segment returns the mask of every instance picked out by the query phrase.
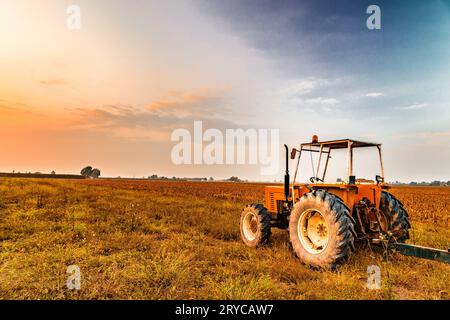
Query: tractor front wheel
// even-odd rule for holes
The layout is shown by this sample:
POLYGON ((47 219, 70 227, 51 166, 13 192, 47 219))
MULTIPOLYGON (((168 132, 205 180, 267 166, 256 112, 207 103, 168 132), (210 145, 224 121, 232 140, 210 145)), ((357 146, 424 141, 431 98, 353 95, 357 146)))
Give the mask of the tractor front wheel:
POLYGON ((243 242, 248 246, 253 247, 257 247, 265 245, 269 243, 271 232, 270 217, 266 209, 263 205, 259 204, 251 204, 244 208, 240 220, 240 231, 243 242))
POLYGON ((289 228, 290 240, 295 253, 302 262, 313 267, 328 269, 333 269, 348 260, 354 248, 354 242, 355 236, 354 225, 348 209, 345 205, 338 197, 323 190, 315 190, 315 191, 305 194, 295 205, 290 217, 289 228))

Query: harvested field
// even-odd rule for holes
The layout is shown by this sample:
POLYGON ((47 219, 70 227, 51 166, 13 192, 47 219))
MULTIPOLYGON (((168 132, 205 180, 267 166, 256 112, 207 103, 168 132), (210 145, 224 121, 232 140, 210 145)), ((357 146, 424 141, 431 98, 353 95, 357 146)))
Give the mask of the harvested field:
MULTIPOLYGON (((250 249, 241 242, 239 232, 239 218, 242 208, 248 203, 264 201, 264 184, 206 182, 110 180, 66 180, 1 178, 0 183, 0 299, 450 299, 450 265, 394 254, 386 258, 379 250, 364 249, 355 254, 350 262, 336 271, 315 271, 303 265, 293 256, 286 231, 274 230, 270 248, 250 249), (382 290, 366 289, 367 267, 373 264, 380 266, 382 274, 382 290), (73 291, 66 289, 66 270, 69 265, 78 265, 81 271, 81 290, 73 291)), ((441 248, 450 248, 450 187, 396 187, 391 190, 404 204, 410 214, 413 227, 410 243, 441 248)))

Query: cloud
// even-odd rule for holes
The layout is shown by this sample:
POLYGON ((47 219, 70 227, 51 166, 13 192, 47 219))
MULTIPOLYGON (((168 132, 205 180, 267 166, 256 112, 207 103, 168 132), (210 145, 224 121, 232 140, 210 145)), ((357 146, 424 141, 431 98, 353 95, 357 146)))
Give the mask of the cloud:
POLYGON ((322 95, 334 94, 330 92, 330 87, 336 85, 336 81, 331 82, 327 79, 307 79, 305 80, 299 81, 281 91, 281 94, 291 103, 295 106, 299 106, 303 111, 310 112, 316 112, 317 108, 323 111, 328 112, 335 110, 335 106, 340 103, 340 100, 334 97, 325 97, 322 95))
POLYGON ((60 78, 48 78, 50 79, 40 80, 39 82, 40 84, 45 85, 67 85, 68 83, 69 82, 65 80, 60 78))
POLYGON ((226 93, 226 89, 218 89, 204 88, 194 92, 185 92, 173 91, 169 92, 162 98, 148 104, 147 109, 149 112, 163 116, 174 116, 178 118, 193 116, 210 117, 215 115, 218 111, 223 112, 227 112, 227 108, 224 108, 224 96, 226 93))
POLYGON ((398 107, 398 109, 403 110, 416 110, 425 108, 429 106, 429 104, 427 103, 422 103, 420 104, 413 104, 408 106, 398 107))
POLYGON ((51 132, 56 138, 59 135, 54 132, 62 132, 67 130, 67 114, 61 110, 53 112, 45 111, 39 108, 33 107, 23 103, 19 102, 0 100, 0 127, 3 131, 3 135, 15 137, 20 140, 19 136, 29 134, 32 141, 38 135, 51 132))
POLYGON ((244 112, 232 110, 227 104, 226 96, 228 91, 222 88, 205 88, 195 91, 169 91, 159 99, 146 104, 136 105, 105 105, 96 108, 84 107, 62 109, 58 111, 43 111, 20 104, 0 99, 0 125, 5 126, 13 126, 27 131, 36 129, 56 132, 91 133, 105 134, 135 140, 169 141, 171 132, 178 128, 191 128, 195 120, 202 120, 205 127, 223 130, 227 128, 242 127, 237 124, 239 119, 249 117, 244 112))
POLYGON ((398 133, 394 135, 393 134, 393 138, 400 139, 405 139, 414 143, 418 146, 423 145, 440 144, 441 147, 445 147, 445 150, 449 144, 450 140, 450 130, 440 130, 442 131, 436 130, 438 131, 426 131, 408 132, 398 133))
POLYGON ((205 126, 222 129, 236 127, 233 121, 217 117, 200 117, 196 115, 192 115, 181 117, 175 117, 170 114, 160 114, 157 112, 131 106, 103 106, 105 107, 94 109, 76 109, 67 125, 67 130, 82 130, 103 132, 107 132, 113 135, 133 139, 140 139, 158 141, 168 141, 172 131, 178 128, 190 128, 195 120, 203 120, 205 126))
POLYGON ((296 83, 283 90, 283 93, 288 95, 289 96, 293 97, 306 95, 306 94, 310 93, 320 87, 326 86, 329 82, 330 81, 323 79, 307 79, 309 80, 304 80, 296 83))
POLYGON ((315 98, 306 99, 304 102, 308 104, 315 104, 331 106, 332 106, 337 104, 341 102, 338 99, 334 98, 315 97, 315 98))
POLYGON ((233 112, 226 107, 223 95, 225 90, 202 89, 194 92, 185 92, 173 91, 169 92, 162 98, 143 106, 121 105, 105 105, 100 108, 80 108, 71 110, 71 115, 67 123, 68 130, 83 130, 107 132, 118 136, 135 139, 155 140, 159 141, 168 140, 172 131, 177 128, 190 128, 195 120, 202 120, 206 126, 219 129, 235 127, 234 117, 239 117, 239 113, 233 112))
POLYGON ((384 94, 379 92, 369 92, 371 93, 367 93, 366 96, 367 97, 377 97, 384 96, 384 94))
POLYGON ((423 137, 427 138, 446 137, 450 137, 450 131, 433 131, 435 132, 430 131, 428 132, 424 132, 420 133, 423 137))

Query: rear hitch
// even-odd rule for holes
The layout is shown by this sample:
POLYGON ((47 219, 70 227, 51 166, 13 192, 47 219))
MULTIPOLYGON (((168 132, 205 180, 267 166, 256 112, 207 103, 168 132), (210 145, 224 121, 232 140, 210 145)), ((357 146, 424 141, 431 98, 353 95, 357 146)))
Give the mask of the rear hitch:
POLYGON ((385 247, 407 256, 417 257, 419 258, 438 261, 450 264, 450 249, 445 250, 416 245, 396 242, 393 239, 391 234, 380 234, 378 238, 373 238, 371 242, 374 244, 381 244, 385 247))
POLYGON ((450 264, 450 249, 445 250, 432 248, 421 246, 409 244, 399 243, 392 243, 388 245, 394 249, 398 252, 404 255, 439 261, 450 264))

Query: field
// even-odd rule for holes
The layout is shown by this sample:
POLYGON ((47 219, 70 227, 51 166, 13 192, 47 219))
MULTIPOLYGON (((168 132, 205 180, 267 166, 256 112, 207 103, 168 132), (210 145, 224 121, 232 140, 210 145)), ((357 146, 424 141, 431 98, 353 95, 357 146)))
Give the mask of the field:
MULTIPOLYGON (((350 262, 336 271, 315 271, 301 264, 292 254, 286 231, 273 231, 271 247, 254 250, 243 245, 239 235, 239 217, 243 206, 252 202, 263 202, 264 184, 112 180, 70 180, 1 178, 0 186, 0 299, 450 299, 450 266, 443 263, 393 254, 385 258, 381 251, 365 249, 355 254, 350 262), (366 289, 367 267, 373 264, 381 266, 382 290, 366 289), (68 290, 66 286, 66 270, 69 265, 78 265, 81 271, 81 290, 68 290)), ((396 187, 391 190, 405 205, 410 214, 413 227, 410 242, 445 249, 450 247, 450 187, 396 187)))

